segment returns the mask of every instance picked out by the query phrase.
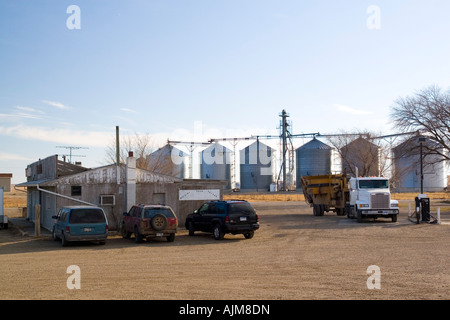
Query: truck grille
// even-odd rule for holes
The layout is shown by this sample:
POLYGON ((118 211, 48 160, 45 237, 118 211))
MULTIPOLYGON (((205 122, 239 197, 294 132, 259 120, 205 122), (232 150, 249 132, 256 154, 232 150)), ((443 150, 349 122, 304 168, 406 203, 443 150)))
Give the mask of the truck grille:
POLYGON ((372 194, 371 197, 371 207, 374 209, 386 209, 390 208, 390 201, 389 194, 382 193, 378 193, 376 194, 372 194))

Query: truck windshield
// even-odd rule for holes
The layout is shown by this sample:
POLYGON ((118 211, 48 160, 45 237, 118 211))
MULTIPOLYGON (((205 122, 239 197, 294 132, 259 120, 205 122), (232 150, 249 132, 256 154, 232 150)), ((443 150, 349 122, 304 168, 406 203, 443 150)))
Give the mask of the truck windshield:
POLYGON ((371 189, 384 188, 388 188, 389 186, 388 180, 384 179, 380 179, 382 180, 360 180, 359 183, 359 188, 362 189, 371 189))

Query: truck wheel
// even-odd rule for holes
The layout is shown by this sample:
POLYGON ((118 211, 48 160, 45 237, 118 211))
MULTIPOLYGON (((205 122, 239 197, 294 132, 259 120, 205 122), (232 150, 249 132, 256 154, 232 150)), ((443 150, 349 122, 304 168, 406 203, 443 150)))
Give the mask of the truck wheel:
POLYGON ((222 230, 220 225, 218 224, 217 223, 214 227, 213 232, 215 240, 222 240, 224 237, 224 232, 222 230))
POLYGON ((56 240, 57 242, 58 238, 56 234, 55 228, 53 226, 52 233, 52 238, 55 242, 56 240))
POLYGON ((124 239, 129 239, 131 236, 131 232, 127 232, 125 226, 123 222, 122 223, 120 229, 121 234, 124 239))
POLYGON ((319 216, 323 216, 325 211, 325 205, 319 205, 319 216))
POLYGON ((393 214, 392 217, 392 222, 397 222, 397 217, 398 215, 397 214, 393 214))
POLYGON ((313 215, 316 216, 322 216, 324 212, 323 206, 321 205, 314 205, 313 208, 313 215))
POLYGON ((358 210, 356 211, 357 221, 358 223, 362 222, 362 214, 360 210, 358 210))
POLYGON ((175 233, 171 233, 170 235, 166 237, 168 242, 174 242, 175 238, 175 233))
POLYGON ((190 236, 194 236, 195 228, 194 230, 194 225, 192 221, 189 221, 188 225, 189 235, 190 236))
POLYGON ((247 239, 249 239, 253 238, 254 234, 254 231, 251 231, 247 233, 244 233, 244 237, 247 239))
POLYGON ((153 229, 153 230, 158 231, 165 229, 167 222, 167 220, 165 216, 161 214, 156 214, 151 220, 150 224, 153 229))
POLYGON ((143 234, 142 236, 139 232, 139 230, 137 226, 135 226, 135 233, 134 231, 135 237, 135 243, 141 243, 143 240, 143 234))
POLYGON ((68 242, 65 238, 64 233, 62 233, 61 236, 61 243, 62 247, 66 247, 68 244, 68 242))

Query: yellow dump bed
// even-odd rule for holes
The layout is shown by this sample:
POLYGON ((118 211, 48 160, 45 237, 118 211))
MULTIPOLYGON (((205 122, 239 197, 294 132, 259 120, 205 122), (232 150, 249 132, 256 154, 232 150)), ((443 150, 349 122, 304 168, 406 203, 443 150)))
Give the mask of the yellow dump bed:
POLYGON ((324 211, 333 211, 340 215, 344 215, 345 207, 349 197, 348 183, 347 176, 340 174, 331 174, 327 175, 305 176, 301 177, 301 184, 306 202, 310 204, 314 211, 314 215, 323 215, 324 211))

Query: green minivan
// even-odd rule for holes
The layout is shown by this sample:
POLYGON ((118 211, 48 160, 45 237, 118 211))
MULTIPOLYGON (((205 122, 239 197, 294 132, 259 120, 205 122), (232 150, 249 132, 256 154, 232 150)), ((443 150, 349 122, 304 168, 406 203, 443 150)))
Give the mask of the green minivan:
POLYGON ((52 217, 55 221, 52 232, 52 237, 56 242, 59 238, 61 240, 62 246, 66 246, 69 242, 80 241, 97 241, 101 244, 105 244, 108 234, 108 223, 106 215, 102 208, 90 206, 65 206, 60 209, 57 215, 52 217))

